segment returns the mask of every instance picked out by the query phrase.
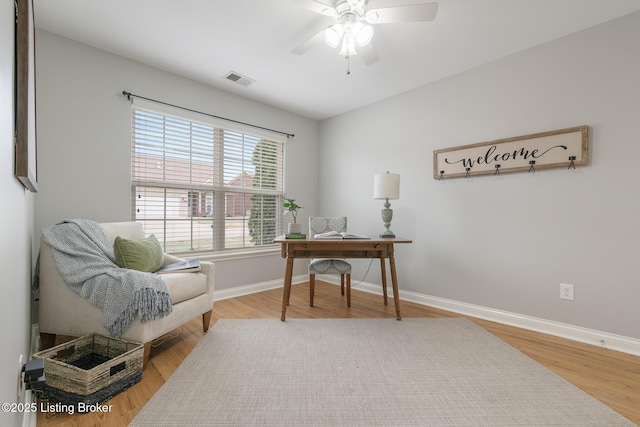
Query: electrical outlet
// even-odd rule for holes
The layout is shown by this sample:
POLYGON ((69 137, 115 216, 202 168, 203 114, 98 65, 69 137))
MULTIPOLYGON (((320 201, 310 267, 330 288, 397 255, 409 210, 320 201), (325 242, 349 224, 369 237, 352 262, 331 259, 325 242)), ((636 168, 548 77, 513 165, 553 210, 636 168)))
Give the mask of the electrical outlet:
POLYGON ((574 300, 574 285, 561 283, 560 286, 560 297, 561 299, 570 300, 574 300))

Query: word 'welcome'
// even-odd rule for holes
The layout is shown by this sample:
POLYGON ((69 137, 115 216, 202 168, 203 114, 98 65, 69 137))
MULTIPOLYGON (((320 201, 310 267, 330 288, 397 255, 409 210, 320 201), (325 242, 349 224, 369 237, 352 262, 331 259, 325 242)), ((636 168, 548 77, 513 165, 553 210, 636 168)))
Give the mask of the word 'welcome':
POLYGON ((474 164, 489 164, 500 161, 505 162, 505 161, 522 159, 527 160, 531 158, 536 159, 540 158, 552 150, 557 149, 567 150, 567 146, 563 145, 555 145, 541 152, 539 149, 528 150, 524 147, 515 150, 502 153, 496 153, 497 147, 496 145, 492 145, 487 150, 485 154, 477 157, 478 158, 469 158, 469 157, 451 161, 447 157, 443 160, 448 164, 462 163, 465 168, 470 168, 474 166, 474 164))

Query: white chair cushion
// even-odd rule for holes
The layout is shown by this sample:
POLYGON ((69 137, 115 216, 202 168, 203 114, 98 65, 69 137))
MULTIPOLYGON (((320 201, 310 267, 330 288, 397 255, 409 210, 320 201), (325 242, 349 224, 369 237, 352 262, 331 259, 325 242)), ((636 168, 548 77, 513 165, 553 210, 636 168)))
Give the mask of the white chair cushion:
POLYGON ((308 269, 308 274, 351 274, 351 266, 348 262, 338 259, 313 259, 310 263, 308 269))
POLYGON ((162 275, 169 290, 171 300, 174 305, 206 293, 207 289, 207 277, 205 274, 194 272, 189 272, 185 273, 178 273, 164 274, 162 275))

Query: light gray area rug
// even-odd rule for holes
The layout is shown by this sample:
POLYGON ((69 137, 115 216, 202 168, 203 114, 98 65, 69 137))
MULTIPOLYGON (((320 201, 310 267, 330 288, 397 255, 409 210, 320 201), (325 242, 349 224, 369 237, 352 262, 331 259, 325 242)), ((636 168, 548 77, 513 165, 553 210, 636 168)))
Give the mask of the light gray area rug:
POLYGON ((467 319, 423 319, 407 318, 400 321, 393 319, 291 319, 219 320, 129 425, 134 426, 388 426, 527 426, 634 426, 631 422, 467 319))

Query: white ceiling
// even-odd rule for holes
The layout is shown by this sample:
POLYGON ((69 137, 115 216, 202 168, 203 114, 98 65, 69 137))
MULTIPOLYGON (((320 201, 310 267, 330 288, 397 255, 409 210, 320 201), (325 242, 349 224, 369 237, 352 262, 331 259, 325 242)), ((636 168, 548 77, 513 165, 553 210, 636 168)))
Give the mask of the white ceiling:
MULTIPOLYGON (((439 0, 438 15, 433 22, 376 25, 372 41, 381 59, 366 67, 357 56, 351 58, 351 75, 346 75, 347 61, 328 46, 319 46, 299 57, 289 51, 333 21, 331 18, 314 13, 304 7, 310 0, 34 0, 36 26, 51 32, 235 94, 263 102, 318 121, 377 101, 627 14, 640 10, 640 0, 439 0), (231 70, 256 81, 246 88, 223 78, 231 70)), ((369 0, 369 8, 429 2, 429 0, 369 0)))

